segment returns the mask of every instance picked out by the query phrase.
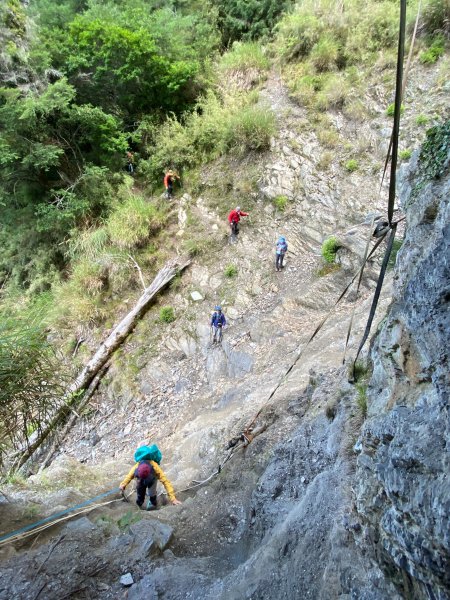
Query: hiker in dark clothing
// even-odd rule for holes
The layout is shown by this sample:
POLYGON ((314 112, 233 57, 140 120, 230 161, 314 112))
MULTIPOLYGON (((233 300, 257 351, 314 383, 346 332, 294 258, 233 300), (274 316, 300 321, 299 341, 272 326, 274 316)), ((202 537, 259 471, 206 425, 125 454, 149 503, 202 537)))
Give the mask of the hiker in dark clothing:
POLYGON ((277 242, 276 247, 276 270, 279 271, 284 268, 283 261, 288 248, 288 245, 284 236, 280 236, 277 242))
POLYGON ((221 341, 222 337, 222 330, 226 325, 226 319, 222 311, 221 306, 216 306, 215 311, 212 316, 210 325, 214 332, 213 339, 213 343, 221 341))

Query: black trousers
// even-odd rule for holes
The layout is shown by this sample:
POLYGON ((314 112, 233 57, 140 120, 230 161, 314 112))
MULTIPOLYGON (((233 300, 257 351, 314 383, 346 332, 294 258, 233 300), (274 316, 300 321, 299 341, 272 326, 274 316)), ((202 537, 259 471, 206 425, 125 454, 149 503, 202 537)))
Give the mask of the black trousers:
POLYGON ((148 488, 148 494, 150 498, 151 503, 156 506, 157 495, 156 494, 157 483, 157 479, 158 478, 154 477, 150 479, 141 479, 137 478, 136 488, 136 492, 137 496, 136 503, 138 506, 142 506, 145 500, 146 492, 148 488))
POLYGON ((284 254, 278 254, 277 252, 276 257, 276 268, 282 268, 283 264, 284 256, 284 254))

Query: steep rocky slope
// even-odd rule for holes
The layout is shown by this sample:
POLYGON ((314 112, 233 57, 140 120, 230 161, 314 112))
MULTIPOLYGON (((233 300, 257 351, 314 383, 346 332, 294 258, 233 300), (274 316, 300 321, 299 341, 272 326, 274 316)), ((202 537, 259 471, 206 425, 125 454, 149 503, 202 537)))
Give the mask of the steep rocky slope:
MULTIPOLYGON (((286 379, 285 373, 360 264, 373 213, 382 213, 383 203, 374 205, 379 173, 357 173, 343 178, 338 159, 327 175, 316 169, 321 147, 313 131, 292 133, 304 111, 289 102, 280 80, 270 80, 261 97, 279 111, 280 135, 262 161, 212 165, 206 174, 202 192, 197 198, 183 197, 177 206, 179 238, 187 218, 202 220, 203 235, 215 238, 223 247, 197 259, 178 288, 172 288, 160 303, 173 305, 179 318, 169 326, 156 322, 158 306, 150 311, 113 363, 89 414, 80 420, 69 439, 62 441, 57 459, 43 474, 33 477, 24 487, 4 490, 18 503, 2 507, 2 530, 9 530, 22 523, 114 486, 127 467, 135 446, 150 437, 162 447, 167 471, 178 489, 211 473, 224 455, 227 441, 242 430, 259 408, 263 407, 256 424, 267 428, 246 450, 235 455, 219 477, 206 486, 181 495, 183 506, 166 508, 155 514, 135 513, 119 502, 39 537, 26 553, 18 546, 3 549, 0 598, 122 597, 120 576, 130 570, 135 581, 128 598, 355 598, 446 597, 445 567, 448 563, 448 533, 444 511, 433 523, 422 494, 434 488, 427 505, 444 507, 450 496, 445 481, 446 390, 447 354, 434 355, 449 346, 443 313, 449 300, 434 282, 445 279, 448 180, 431 185, 413 201, 404 201, 409 225, 397 277, 396 300, 381 327, 371 353, 374 370, 368 393, 369 416, 360 436, 364 416, 355 387, 347 382, 347 367, 341 367, 346 332, 352 309, 356 307, 354 334, 349 341, 352 354, 365 324, 379 259, 369 267, 359 296, 343 301, 286 379), (219 190, 213 185, 226 169, 233 172, 234 199, 252 208, 251 225, 244 225, 237 245, 226 245, 223 225, 214 207, 219 190), (336 232, 343 246, 339 254, 343 268, 325 277, 318 277, 320 241, 336 232), (222 346, 211 349, 208 326, 209 307, 220 300, 231 323, 222 346), (272 247, 278 232, 286 233, 292 248, 284 274, 274 273, 272 247), (285 213, 277 212, 267 198, 280 193, 293 199, 285 213), (242 183, 250 170, 256 177, 258 190, 243 198, 242 183), (236 278, 226 279, 223 269, 232 262, 239 270, 236 278), (440 340, 431 324, 432 314, 441 319, 440 340), (205 301, 195 304, 189 293, 198 290, 205 301), (425 453, 433 431, 436 453, 425 453), (415 423, 417 445, 411 443, 410 423, 415 423), (269 404, 265 405, 270 392, 282 383, 269 404), (429 303, 429 282, 437 302, 429 303), (403 580, 399 573, 410 573, 412 583, 403 580), (129 526, 135 514, 145 520, 129 526), (57 491, 65 481, 67 490, 57 491)), ((380 320, 389 308, 391 293, 389 276, 377 315, 380 320)))
POLYGON ((394 290, 395 300, 374 344, 371 354, 374 370, 369 389, 369 415, 361 436, 361 453, 358 459, 356 501, 366 527, 366 534, 375 546, 380 561, 391 567, 395 565, 399 579, 403 571, 408 574, 410 594, 414 597, 447 598, 450 587, 450 533, 448 516, 450 507, 449 396, 449 355, 450 333, 449 294, 450 222, 448 158, 443 178, 437 181, 428 182, 422 190, 417 190, 417 153, 404 177, 402 201, 407 211, 407 234, 398 258, 394 290))

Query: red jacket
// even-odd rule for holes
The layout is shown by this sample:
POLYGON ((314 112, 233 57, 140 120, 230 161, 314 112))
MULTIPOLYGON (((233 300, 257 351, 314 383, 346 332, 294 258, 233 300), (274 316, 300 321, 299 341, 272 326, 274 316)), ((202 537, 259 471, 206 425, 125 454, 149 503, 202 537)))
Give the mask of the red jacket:
POLYGON ((228 216, 228 220, 230 224, 233 223, 237 223, 240 221, 240 217, 243 216, 248 216, 249 214, 242 211, 237 212, 234 208, 229 214, 228 216))

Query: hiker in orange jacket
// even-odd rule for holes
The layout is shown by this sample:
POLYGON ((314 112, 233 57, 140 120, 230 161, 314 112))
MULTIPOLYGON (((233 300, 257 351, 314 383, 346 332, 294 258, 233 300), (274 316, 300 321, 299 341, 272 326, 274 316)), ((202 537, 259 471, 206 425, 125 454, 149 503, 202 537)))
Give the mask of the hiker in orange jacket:
POLYGON ((165 175, 164 180, 164 185, 166 190, 167 198, 171 199, 173 196, 173 188, 174 180, 176 179, 180 180, 180 178, 174 171, 170 170, 168 170, 165 175))
POLYGON ((231 228, 232 235, 238 235, 239 231, 239 223, 241 217, 249 216, 249 213, 244 213, 246 212, 241 211, 240 207, 236 207, 236 209, 231 210, 228 216, 228 220, 231 228))

